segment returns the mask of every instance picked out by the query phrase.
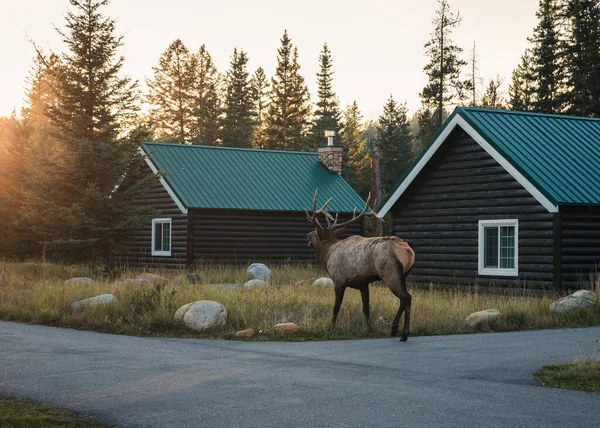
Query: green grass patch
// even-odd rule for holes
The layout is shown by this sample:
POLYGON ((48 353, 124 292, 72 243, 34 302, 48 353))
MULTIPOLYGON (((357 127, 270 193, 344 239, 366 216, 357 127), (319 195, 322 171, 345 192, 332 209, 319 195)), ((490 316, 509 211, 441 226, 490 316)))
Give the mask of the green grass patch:
POLYGON ((587 362, 578 362, 569 364, 546 366, 537 372, 533 374, 533 378, 539 381, 544 385, 558 388, 600 393, 600 361, 589 361, 587 362))
MULTIPOLYGON (((389 336, 391 323, 399 307, 399 300, 381 283, 371 285, 371 316, 374 332, 368 333, 362 312, 360 293, 352 289, 347 289, 336 329, 331 329, 330 322, 334 300, 333 288, 313 287, 311 280, 327 274, 319 267, 287 265, 272 266, 273 279, 268 287, 247 289, 212 288, 209 284, 235 283, 243 285, 246 280, 245 266, 226 266, 206 264, 197 268, 203 284, 167 282, 164 286, 118 284, 122 278, 134 278, 141 272, 124 270, 117 274, 99 269, 92 273, 88 266, 68 266, 38 263, 0 262, 0 319, 74 328, 120 334, 146 336, 234 339, 237 331, 250 328, 263 331, 251 340, 306 340, 351 339, 389 336), (225 328, 202 332, 190 331, 172 317, 181 305, 199 300, 212 300, 222 303, 228 311, 228 322, 225 328), (70 305, 76 301, 106 293, 115 294, 120 304, 105 305, 73 312, 70 305), (300 328, 299 334, 282 336, 273 332, 273 325, 285 322, 295 322, 300 328), (66 285, 65 280, 77 276, 92 276, 96 281, 91 285, 80 284, 66 285)), ((508 331, 600 325, 600 302, 588 308, 565 314, 556 314, 548 309, 555 296, 534 296, 523 291, 505 295, 455 289, 445 290, 408 287, 413 296, 411 333, 417 336, 468 333, 483 331, 508 331), (471 328, 464 320, 470 313, 491 308, 499 309, 501 318, 480 328, 471 328)), ((152 271, 170 279, 183 272, 152 271)))
POLYGON ((65 428, 107 428, 113 426, 104 424, 90 418, 75 414, 69 411, 58 409, 45 405, 39 405, 16 399, 0 399, 0 427, 13 428, 52 428, 56 427, 65 428))

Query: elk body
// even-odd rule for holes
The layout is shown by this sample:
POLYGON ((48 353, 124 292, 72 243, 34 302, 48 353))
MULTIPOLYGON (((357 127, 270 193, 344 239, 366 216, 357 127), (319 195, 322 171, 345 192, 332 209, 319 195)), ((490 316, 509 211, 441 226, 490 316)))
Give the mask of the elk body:
POLYGON ((366 238, 358 236, 352 236, 342 240, 338 239, 343 233, 347 225, 373 213, 368 211, 369 197, 362 212, 358 215, 354 214, 352 220, 339 224, 325 209, 331 198, 317 211, 316 206, 317 191, 315 192, 312 216, 306 211, 307 217, 315 226, 315 230, 308 234, 309 246, 314 248, 317 257, 334 282, 335 300, 332 321, 334 326, 342 303, 345 291, 348 287, 360 290, 362 299, 362 308, 369 330, 371 330, 369 303, 369 283, 382 280, 385 284, 400 301, 400 306, 392 324, 391 335, 396 337, 401 315, 405 313, 404 323, 400 339, 406 342, 410 327, 411 297, 406 287, 406 278, 412 268, 415 258, 414 252, 408 244, 399 238, 394 236, 366 238), (327 221, 327 226, 322 226, 317 217, 321 213, 327 221))

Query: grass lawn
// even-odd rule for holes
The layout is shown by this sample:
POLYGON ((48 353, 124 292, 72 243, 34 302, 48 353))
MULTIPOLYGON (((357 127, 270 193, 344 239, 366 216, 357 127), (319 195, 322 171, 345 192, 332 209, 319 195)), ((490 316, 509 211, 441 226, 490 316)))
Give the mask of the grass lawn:
POLYGON ((600 361, 589 361, 587 362, 578 362, 569 364, 546 366, 539 371, 533 374, 534 379, 540 381, 543 385, 565 389, 570 389, 598 393, 600 393, 600 361))
POLYGON ((52 428, 56 427, 65 428, 107 428, 111 426, 96 421, 90 418, 78 415, 66 410, 56 409, 52 407, 44 405, 38 405, 15 399, 0 399, 0 427, 7 428, 52 428))
MULTIPOLYGON (((133 278, 140 272, 121 272, 117 275, 101 274, 90 275, 88 267, 35 263, 0 262, 0 319, 67 327, 130 335, 233 339, 237 331, 250 328, 264 331, 251 340, 304 340, 351 339, 388 336, 392 320, 398 309, 399 301, 384 285, 371 285, 371 316, 374 332, 367 333, 361 306, 360 292, 352 289, 347 290, 338 320, 337 329, 329 326, 335 295, 330 287, 312 287, 312 279, 327 275, 320 267, 292 266, 272 266, 273 279, 267 287, 254 289, 211 287, 207 284, 245 283, 245 266, 206 265, 196 268, 202 279, 202 285, 169 282, 163 287, 148 285, 118 285, 118 279, 133 278), (180 306, 198 300, 212 300, 222 303, 228 312, 227 327, 203 332, 190 331, 172 317, 180 306), (74 301, 110 292, 118 298, 120 304, 110 304, 73 312, 70 306, 74 301), (273 325, 284 322, 295 322, 301 330, 296 335, 283 337, 273 332, 273 325), (93 276, 97 280, 92 284, 65 285, 65 280, 76 276, 93 276), (299 280, 310 280, 303 284, 297 284, 299 280)), ((417 336, 466 333, 482 331, 508 331, 600 325, 600 303, 568 314, 556 314, 548 310, 554 296, 532 296, 524 292, 505 295, 462 291, 414 288, 408 287, 413 296, 411 333, 417 336), (464 320, 470 313, 491 308, 498 309, 502 314, 498 320, 477 329, 466 324, 464 320)), ((153 272, 171 278, 178 273, 153 272)))

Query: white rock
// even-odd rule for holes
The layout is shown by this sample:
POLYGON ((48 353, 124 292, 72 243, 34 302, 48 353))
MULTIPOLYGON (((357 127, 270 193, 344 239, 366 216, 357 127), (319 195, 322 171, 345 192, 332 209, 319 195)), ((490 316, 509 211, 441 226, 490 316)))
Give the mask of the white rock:
POLYGON ((75 311, 80 309, 83 307, 96 306, 101 304, 118 303, 118 299, 114 295, 110 294, 101 295, 82 300, 72 303, 71 308, 75 311))
POLYGON ((250 328, 251 329, 248 329, 236 332, 236 337, 243 337, 248 338, 253 337, 256 333, 254 329, 250 328))
POLYGON ((325 287, 333 287, 334 285, 334 283, 332 279, 326 277, 322 277, 315 280, 312 285, 314 286, 325 287))
POLYGON ((139 279, 146 280, 154 284, 156 284, 165 283, 169 281, 168 279, 159 275, 154 274, 145 272, 146 273, 139 274, 136 279, 139 279))
POLYGON ((285 333, 283 334, 290 333, 294 333, 298 332, 299 328, 298 327, 295 323, 281 323, 274 326, 274 330, 278 333, 285 333))
POLYGON ((465 318, 465 322, 469 324, 471 327, 475 327, 483 323, 493 321, 500 317, 500 312, 496 309, 489 309, 487 310, 479 311, 471 314, 465 318))
POLYGON ((269 284, 265 281, 260 279, 253 279, 248 281, 244 284, 244 288, 248 288, 261 287, 267 286, 269 284))
POLYGON ((73 285, 77 284, 86 285, 94 283, 93 279, 85 277, 76 277, 65 281, 65 285, 73 285))
POLYGON ((247 269, 247 279, 249 280, 256 279, 260 279, 266 281, 270 280, 272 275, 270 269, 265 265, 261 263, 252 263, 247 269))
POLYGON ((174 316, 175 319, 183 321, 187 327, 194 330, 201 331, 215 327, 225 326, 227 321, 227 312, 224 306, 219 302, 202 300, 187 304, 179 308, 176 312, 174 316))
POLYGON ((558 300, 554 302, 550 305, 550 310, 556 313, 559 313, 572 310, 582 308, 590 307, 597 298, 596 294, 591 291, 587 290, 579 290, 579 291, 558 300))

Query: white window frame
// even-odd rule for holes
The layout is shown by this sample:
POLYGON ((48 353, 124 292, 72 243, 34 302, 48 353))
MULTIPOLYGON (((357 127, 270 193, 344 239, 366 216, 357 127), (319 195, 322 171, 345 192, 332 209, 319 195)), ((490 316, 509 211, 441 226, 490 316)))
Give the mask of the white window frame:
MULTIPOLYGON (((478 271, 479 275, 508 276, 518 276, 518 219, 504 219, 500 220, 479 220, 478 225, 479 232, 478 235, 478 271), (514 268, 485 268, 484 265, 485 262, 484 257, 485 239, 484 228, 489 227, 504 227, 502 226, 514 227, 515 235, 515 250, 514 257, 515 259, 514 268)), ((500 243, 498 243, 498 257, 500 257, 500 243)), ((500 241, 500 233, 498 233, 498 238, 500 241)), ((501 266, 499 262, 497 266, 501 266)))
POLYGON ((152 256, 171 256, 172 242, 172 218, 157 218, 152 220, 152 231, 151 244, 152 256), (155 224, 170 224, 169 233, 170 231, 169 238, 169 251, 159 251, 155 250, 155 229, 156 231, 155 224))

